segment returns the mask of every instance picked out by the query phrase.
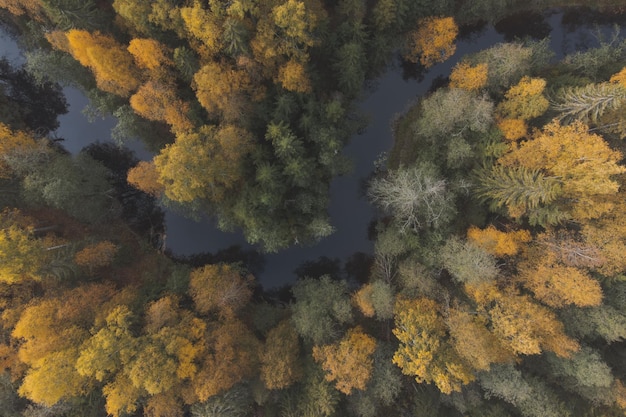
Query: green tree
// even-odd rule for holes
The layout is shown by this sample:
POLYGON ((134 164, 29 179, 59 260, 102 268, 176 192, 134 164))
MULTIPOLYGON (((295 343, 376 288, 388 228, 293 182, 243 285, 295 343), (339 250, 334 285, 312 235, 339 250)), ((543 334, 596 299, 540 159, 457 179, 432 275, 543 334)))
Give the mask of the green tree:
POLYGON ((291 290, 296 299, 293 309, 292 320, 297 331, 305 340, 310 341, 317 345, 331 341, 340 334, 341 326, 352 321, 352 315, 350 301, 347 290, 347 285, 345 281, 334 281, 328 276, 324 276, 319 279, 305 278, 299 281, 291 290))

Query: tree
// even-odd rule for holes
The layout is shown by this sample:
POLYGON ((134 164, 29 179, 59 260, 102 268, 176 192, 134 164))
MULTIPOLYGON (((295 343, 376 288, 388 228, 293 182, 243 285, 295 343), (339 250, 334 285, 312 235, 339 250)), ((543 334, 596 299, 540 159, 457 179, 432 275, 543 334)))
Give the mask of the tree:
POLYGON ((566 122, 573 120, 579 120, 585 123, 595 123, 607 111, 614 110, 620 107, 626 98, 626 88, 623 84, 605 82, 596 84, 591 83, 584 86, 574 87, 565 87, 558 91, 552 105, 553 109, 560 113, 559 120, 566 122))
POLYGON ((193 270, 190 276, 189 293, 193 298, 196 310, 203 314, 218 312, 221 317, 231 318, 250 301, 252 294, 251 285, 254 278, 250 275, 245 275, 234 266, 226 264, 218 264, 214 265, 207 265, 201 268, 193 270))
POLYGON ((169 66, 174 64, 170 57, 171 51, 167 50, 166 46, 154 39, 136 38, 131 40, 127 49, 133 56, 138 67, 150 70, 154 70, 164 66, 169 66))
POLYGON ((421 101, 421 114, 413 129, 415 133, 432 141, 436 138, 444 138, 448 141, 450 137, 465 136, 473 132, 486 133, 493 120, 493 104, 487 96, 479 96, 471 91, 460 89, 439 89, 435 92, 421 101))
POLYGON ((454 348, 458 355, 470 364, 476 371, 485 371, 489 370, 492 364, 512 361, 514 357, 511 351, 504 346, 500 340, 492 333, 488 330, 485 318, 460 309, 450 309, 446 322, 454 348))
POLYGON ((40 240, 35 239, 32 233, 32 228, 23 228, 14 224, 6 224, 6 219, 11 217, 9 213, 5 212, 2 215, 2 228, 0 232, 0 282, 12 284, 19 282, 25 279, 40 279, 39 272, 43 265, 43 261, 45 248, 43 244, 40 240))
POLYGON ((299 358, 300 350, 300 344, 297 333, 293 326, 289 320, 283 320, 275 327, 268 332, 264 346, 260 356, 261 367, 260 372, 261 379, 266 387, 271 390, 278 389, 283 389, 289 387, 301 378, 303 373, 299 358))
POLYGON ((578 121, 567 126, 562 126, 555 120, 536 133, 533 139, 525 142, 500 158, 497 162, 504 167, 519 167, 530 170, 541 170, 554 178, 549 181, 560 184, 563 200, 557 201, 557 207, 571 215, 574 219, 581 220, 597 217, 610 210, 611 205, 604 202, 605 197, 616 194, 620 185, 612 178, 616 175, 625 172, 626 168, 617 164, 622 157, 621 153, 610 148, 600 136, 589 133, 587 127, 578 121))
POLYGON ((102 241, 95 244, 89 245, 76 253, 74 257, 74 261, 77 265, 85 267, 91 270, 95 268, 98 268, 110 265, 117 252, 118 248, 116 245, 109 241, 102 241))
POLYGON ((470 227, 467 232, 467 236, 468 240, 474 243, 494 256, 499 257, 516 255, 520 251, 522 243, 527 243, 531 241, 531 236, 529 231, 525 230, 521 230, 505 232, 496 229, 493 225, 489 225, 486 229, 480 229, 474 226, 470 227))
POLYGON ((203 402, 215 395, 225 392, 237 384, 253 377, 258 371, 258 354, 260 350, 260 343, 251 331, 239 320, 229 320, 219 324, 211 331, 207 338, 208 347, 209 351, 202 361, 198 372, 191 382, 195 394, 199 400, 203 402))
POLYGON ((158 197, 162 195, 164 191, 164 186, 159 181, 158 173, 156 167, 152 161, 139 161, 137 165, 129 170, 127 176, 128 183, 134 187, 144 192, 153 196, 158 197))
POLYGON ((33 136, 22 131, 13 131, 6 125, 0 122, 0 178, 11 178, 12 174, 20 172, 14 172, 10 163, 16 159, 21 159, 20 156, 27 158, 33 154, 40 154, 45 152, 42 148, 41 143, 37 143, 33 136))
POLYGON ((438 306, 435 301, 425 298, 417 299, 400 299, 396 302, 395 313, 395 326, 393 332, 400 342, 398 348, 393 357, 393 363, 400 367, 403 374, 413 376, 418 383, 434 383, 441 392, 447 394, 461 390, 463 385, 469 384, 475 379, 472 368, 460 358, 456 352, 445 342, 446 332, 445 322, 438 312, 438 306))
POLYGON ((304 278, 291 288, 296 301, 293 307, 292 321, 297 331, 302 337, 316 345, 332 341, 340 332, 340 326, 352 322, 352 315, 350 302, 347 291, 347 285, 345 281, 332 281, 329 276, 324 276, 318 279, 304 278))
POLYGON ((201 1, 195 1, 191 7, 184 7, 180 8, 180 14, 190 38, 195 38, 200 40, 205 47, 209 57, 217 54, 222 47, 221 42, 221 27, 218 20, 210 10, 203 9, 201 1))
POLYGON ((470 283, 493 282, 498 275, 499 271, 496 265, 494 256, 489 253, 484 249, 468 240, 464 241, 453 237, 448 239, 439 253, 440 261, 444 267, 452 276, 456 280, 460 283, 470 283))
POLYGON ((417 63, 418 61, 427 68, 437 63, 445 61, 453 55, 456 49, 454 42, 458 33, 458 28, 453 18, 451 17, 438 18, 434 17, 429 17, 421 20, 417 23, 418 29, 409 33, 408 38, 408 51, 403 55, 407 60, 417 63))
POLYGON ((549 106, 549 102, 542 94, 546 85, 546 80, 539 78, 531 78, 525 75, 518 83, 510 88, 505 94, 504 100, 499 103, 496 110, 502 118, 529 120, 539 116, 545 112, 549 106))
POLYGON ((93 223, 109 218, 115 208, 115 202, 111 197, 112 187, 109 181, 109 171, 103 166, 84 153, 74 157, 67 155, 56 155, 47 163, 34 167, 33 171, 26 176, 23 181, 24 192, 27 200, 35 204, 45 204, 65 211, 70 215, 80 220, 93 223))
POLYGON ((311 83, 305 69, 304 65, 292 59, 285 64, 279 69, 278 80, 286 90, 301 93, 308 93, 311 89, 311 83))
POLYGON ((203 126, 198 131, 179 134, 175 143, 167 146, 154 159, 154 164, 159 175, 159 182, 165 186, 165 195, 172 200, 180 202, 190 202, 196 199, 205 199, 215 202, 219 202, 225 197, 227 192, 241 181, 244 158, 251 149, 251 134, 243 129, 230 125, 223 125, 218 128, 211 126, 203 126))
POLYGON ((331 345, 318 346, 314 346, 313 351, 313 357, 317 362, 321 363, 322 368, 326 371, 326 379, 329 381, 335 381, 335 387, 346 395, 350 395, 354 389, 360 390, 364 390, 371 376, 373 365, 373 361, 372 356, 376 348, 376 343, 375 339, 364 333, 361 328, 357 327, 349 330, 341 340, 331 345))
POLYGON ((569 304, 573 304, 579 307, 597 306, 601 304, 603 295, 599 282, 590 276, 583 269, 563 265, 557 262, 553 253, 549 252, 543 256, 538 255, 538 260, 533 260, 530 265, 521 265, 520 270, 520 278, 526 287, 534 293, 535 298, 552 307, 559 308, 569 304))
POLYGON ((186 132, 191 130, 193 126, 187 115, 189 109, 189 105, 178 97, 174 85, 151 80, 141 86, 134 95, 130 96, 130 104, 135 112, 149 120, 167 122, 172 128, 173 132, 186 132))
POLYGON ((230 68, 227 63, 212 62, 204 65, 195 74, 193 78, 193 86, 196 91, 196 95, 199 102, 209 113, 221 115, 228 121, 240 120, 245 114, 248 103, 248 97, 252 92, 254 84, 245 70, 230 68))
POLYGON ((93 71, 98 87, 105 91, 125 97, 129 96, 140 85, 138 73, 131 54, 111 37, 97 33, 92 33, 82 30, 71 29, 66 35, 71 53, 83 66, 88 67, 93 71))
POLYGON ((488 70, 488 65, 485 63, 480 63, 474 66, 473 66, 466 62, 457 63, 450 74, 450 81, 449 88, 458 88, 472 91, 479 90, 485 86, 487 82, 488 70))
POLYGON ((210 398, 204 402, 194 404, 191 409, 191 415, 194 417, 244 417, 248 416, 252 405, 252 399, 249 392, 244 385, 238 385, 221 394, 217 395, 210 398))
POLYGON ((394 297, 393 290, 389 284, 382 280, 374 280, 374 281, 364 285, 354 294, 352 298, 355 304, 366 317, 375 317, 379 320, 387 320, 393 318, 393 313, 394 297))
POLYGON ((39 135, 43 136, 57 129, 59 125, 57 118, 59 115, 67 113, 67 103, 60 86, 47 78, 43 80, 37 80, 25 67, 15 68, 10 64, 6 58, 1 58, 0 63, 0 122, 6 124, 15 130, 31 130, 39 135))
POLYGON ((441 179, 433 165, 424 164, 410 168, 401 168, 395 171, 391 171, 386 177, 374 179, 371 183, 368 192, 370 199, 376 204, 395 217, 403 232, 408 230, 417 231, 421 229, 438 228, 446 225, 456 213, 453 201, 454 195, 449 191, 445 180, 441 179))

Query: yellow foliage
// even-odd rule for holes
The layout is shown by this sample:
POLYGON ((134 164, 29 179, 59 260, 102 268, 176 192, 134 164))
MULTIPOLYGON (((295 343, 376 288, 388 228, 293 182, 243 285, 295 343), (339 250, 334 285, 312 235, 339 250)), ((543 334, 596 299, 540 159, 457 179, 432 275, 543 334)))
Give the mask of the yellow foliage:
POLYGON ((523 230, 508 232, 501 232, 491 225, 484 229, 480 229, 474 226, 470 227, 467 232, 467 238, 488 252, 497 257, 510 256, 517 254, 520 248, 518 244, 530 242, 531 238, 530 232, 523 230))
POLYGON ((200 40, 206 48, 205 50, 212 56, 218 53, 222 47, 221 42, 221 35, 222 29, 214 15, 210 11, 203 8, 201 1, 195 1, 192 7, 184 7, 180 9, 180 14, 187 30, 191 37, 200 40))
POLYGON ((313 347, 313 357, 317 363, 321 363, 322 368, 326 371, 326 380, 331 381, 335 381, 335 387, 346 395, 350 395, 354 389, 364 390, 371 376, 373 365, 373 361, 372 356, 376 348, 376 340, 370 336, 364 333, 360 327, 356 327, 349 330, 343 338, 336 343, 329 345, 313 347))
POLYGON ((438 18, 434 17, 428 17, 419 21, 417 30, 409 33, 407 41, 409 50, 405 52, 404 57, 408 60, 415 63, 419 62, 426 67, 445 61, 453 55, 456 49, 454 42, 458 33, 458 28, 453 18, 451 17, 438 18))
POLYGON ((92 33, 82 30, 73 29, 66 33, 71 53, 82 65, 92 70, 99 88, 107 92, 122 96, 127 97, 138 87, 140 83, 137 69, 132 56, 124 47, 115 41, 112 37, 98 33, 92 33))
POLYGON ((373 286, 370 284, 364 284, 352 297, 353 303, 358 307, 365 317, 374 317, 375 311, 371 298, 373 293, 373 286))
POLYGON ((158 197, 162 195, 164 191, 164 186, 159 181, 159 175, 153 162, 144 161, 140 161, 137 165, 128 171, 127 178, 128 183, 134 187, 148 194, 158 197))
POLYGON ((178 398, 170 392, 166 393, 163 393, 153 396, 148 399, 144 409, 144 417, 183 417, 183 412, 182 405, 179 398, 178 398))
POLYGON ((201 313, 208 313, 217 311, 221 316, 230 318, 234 316, 238 310, 245 306, 251 298, 252 292, 250 286, 253 280, 251 275, 243 276, 236 268, 226 264, 218 264, 214 265, 207 265, 201 268, 196 269, 190 274, 189 293, 194 301, 197 311, 201 313))
POLYGON ((454 347, 459 356, 466 360, 475 370, 482 371, 487 371, 492 363, 503 363, 513 360, 512 352, 504 347, 500 341, 487 328, 484 318, 458 309, 451 309, 446 320, 454 347))
POLYGON ((446 341, 447 328, 445 323, 438 313, 438 306, 435 301, 424 298, 418 299, 400 299, 396 302, 395 325, 393 331, 400 343, 398 349, 394 354, 393 361, 401 369, 404 374, 414 376, 418 383, 427 382, 433 382, 442 393, 449 394, 454 391, 460 391, 462 387, 475 379, 472 369, 454 350, 446 341))
POLYGON ((72 51, 66 33, 62 31, 58 30, 52 30, 52 31, 45 33, 45 37, 54 49, 65 52, 71 55, 72 51))
POLYGON ((138 401, 141 395, 143 394, 141 390, 135 387, 124 373, 118 373, 115 379, 104 386, 102 391, 106 399, 105 408, 108 414, 114 417, 120 417, 124 415, 129 415, 135 412, 138 407, 138 401))
POLYGON ((539 78, 531 78, 526 76, 521 79, 517 85, 511 87, 505 94, 505 99, 498 106, 496 110, 503 118, 528 120, 532 118, 537 117, 544 113, 549 108, 549 101, 542 95, 546 85, 546 80, 539 78))
POLYGON ((203 402, 212 396, 228 390, 241 381, 252 377, 257 372, 258 360, 258 353, 260 349, 260 343, 249 329, 241 322, 237 320, 228 320, 211 332, 208 342, 211 352, 206 357, 199 372, 192 381, 194 391, 199 401, 203 402))
POLYGON ((294 60, 290 60, 279 69, 278 79, 284 88, 287 90, 300 93, 308 93, 311 89, 311 84, 305 69, 302 64, 294 60))
POLYGON ((84 248, 75 254, 74 260, 77 265, 92 268, 98 268, 110 265, 118 249, 116 245, 108 241, 102 241, 84 248))
POLYGON ((33 238, 30 229, 24 229, 15 225, 11 225, 0 230, 0 281, 5 283, 12 284, 17 283, 26 278, 40 280, 38 272, 43 265, 44 255, 44 248, 40 241, 33 238))
POLYGON ((12 174, 10 167, 6 163, 4 159, 15 155, 27 154, 35 152, 43 147, 28 133, 20 131, 13 131, 6 125, 0 122, 0 178, 10 178, 12 174))
POLYGON ((473 91, 479 90, 485 86, 487 82, 488 72, 488 63, 480 63, 474 66, 472 66, 464 62, 459 62, 453 69, 450 75, 450 88, 458 88, 473 91))
POLYGON ((526 122, 522 119, 517 119, 506 118, 498 120, 498 127, 501 131, 506 139, 511 141, 515 141, 524 138, 527 134, 527 126, 526 122))
POLYGON ((43 21, 45 18, 45 11, 44 4, 39 0, 0 0, 0 8, 8 9, 8 11, 16 16, 23 16, 21 15, 26 14, 31 18, 37 21, 43 21))
POLYGON ((261 365, 260 372, 261 379, 267 388, 271 390, 285 388, 291 385, 301 378, 302 372, 299 360, 300 348, 298 335, 289 320, 284 320, 268 332, 265 343, 260 358, 261 365))
POLYGON ((169 51, 167 51, 166 46, 153 39, 132 39, 127 49, 133 56, 138 67, 153 70, 165 65, 172 65, 173 63, 169 56, 169 51))
POLYGON ((613 204, 604 197, 616 194, 620 184, 611 177, 626 172, 626 168, 618 164, 623 154, 610 148, 601 136, 589 133, 587 126, 580 122, 575 122, 569 125, 562 126, 555 120, 536 133, 532 139, 521 143, 520 146, 511 148, 511 152, 499 158, 498 162, 504 166, 519 166, 531 169, 543 170, 546 174, 558 178, 562 183, 562 193, 574 219, 583 220, 598 217, 612 209, 613 204))
POLYGON ((130 96, 130 105, 136 113, 150 120, 167 122, 171 127, 173 132, 185 132, 192 129, 193 125, 187 116, 189 105, 178 97, 175 88, 173 84, 166 83, 150 80, 141 86, 134 95, 130 96))
POLYGON ((218 129, 212 126, 204 126, 196 133, 179 134, 175 143, 167 146, 154 159, 154 163, 159 176, 159 183, 164 184, 166 196, 174 201, 187 202, 202 198, 208 199, 212 201, 219 201, 223 199, 226 192, 231 189, 241 180, 244 158, 252 147, 252 139, 250 133, 240 128, 229 125, 223 125, 218 129))
POLYGON ((201 105, 210 113, 216 113, 221 114, 228 120, 239 120, 242 116, 244 112, 246 99, 244 101, 244 93, 252 91, 252 82, 249 76, 245 71, 232 68, 225 64, 212 62, 203 66, 194 76, 194 81, 193 86, 196 91, 196 95, 201 105))
POLYGON ((626 67, 625 67, 617 73, 612 76, 611 75, 610 82, 611 82, 620 84, 625 87, 626 87, 626 67))

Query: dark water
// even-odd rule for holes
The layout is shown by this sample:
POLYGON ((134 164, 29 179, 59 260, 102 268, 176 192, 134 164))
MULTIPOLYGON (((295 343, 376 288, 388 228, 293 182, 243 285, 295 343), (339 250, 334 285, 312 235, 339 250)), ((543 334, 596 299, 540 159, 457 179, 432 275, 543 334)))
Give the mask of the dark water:
MULTIPOLYGON (((402 112, 415 100, 426 92, 436 80, 449 75, 451 69, 463 55, 481 50, 497 43, 517 37, 532 36, 539 38, 550 36, 552 48, 558 58, 573 51, 596 45, 595 26, 586 13, 547 12, 543 14, 527 13, 501 22, 494 27, 482 25, 469 32, 458 42, 455 55, 449 60, 430 69, 415 80, 397 64, 375 82, 359 108, 369 116, 370 122, 366 131, 361 135, 354 137, 344 151, 355 163, 352 174, 335 179, 331 185, 331 203, 329 210, 336 232, 312 248, 295 247, 278 253, 264 256, 264 267, 257 277, 266 289, 292 283, 296 277, 294 270, 304 262, 326 257, 325 265, 329 270, 341 268, 352 255, 359 252, 370 255, 373 251, 373 244, 368 238, 368 228, 375 214, 374 209, 362 195, 362 183, 372 172, 375 160, 392 146, 390 123, 395 115, 402 112)), ((234 245, 244 251, 255 250, 253 246, 247 244, 240 233, 225 233, 216 229, 210 219, 198 223, 171 212, 166 212, 167 246, 176 255, 189 255, 201 252, 216 252, 234 245)), ((79 90, 66 87, 65 92, 70 106, 69 113, 61 117, 57 136, 65 138, 64 146, 71 152, 77 152, 86 145, 95 141, 106 142, 115 121, 111 116, 91 123, 81 111, 89 103, 79 90)), ((0 39, 0 49, 19 62, 19 52, 14 43, 5 37, 0 39)), ((141 159, 150 159, 150 154, 138 143, 128 143, 141 159)), ((604 34, 610 32, 613 22, 602 21, 604 34)))

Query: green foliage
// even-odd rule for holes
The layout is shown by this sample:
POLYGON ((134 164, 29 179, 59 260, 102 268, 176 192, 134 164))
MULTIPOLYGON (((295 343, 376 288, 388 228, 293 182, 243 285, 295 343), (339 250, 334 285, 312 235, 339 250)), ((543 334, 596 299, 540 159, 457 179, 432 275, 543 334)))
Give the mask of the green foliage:
POLYGON ((414 134, 426 137, 432 140, 436 138, 447 138, 451 136, 465 136, 472 132, 485 133, 492 122, 494 106, 488 97, 475 95, 476 93, 462 89, 439 89, 430 96, 422 100, 421 105, 422 112, 414 127, 414 134))
POLYGON ((457 238, 453 237, 448 239, 439 254, 440 260, 443 266, 452 276, 456 281, 462 284, 476 284, 492 282, 497 277, 499 273, 494 256, 470 241, 463 241, 457 238))
POLYGON ((347 290, 347 285, 345 281, 334 281, 328 276, 324 276, 318 279, 306 278, 299 281, 292 289, 296 301, 292 308, 293 310, 292 320, 297 331, 304 339, 318 345, 332 341, 340 335, 342 325, 350 323, 352 319, 351 305, 347 290))
POLYGON ((252 398, 249 388, 244 385, 237 385, 224 393, 214 396, 202 403, 194 404, 191 409, 191 413, 193 417, 245 417, 249 415, 252 404, 252 398))
POLYGON ((108 174, 107 169, 86 155, 81 154, 76 157, 61 155, 55 157, 47 164, 41 167, 33 167, 34 171, 30 173, 24 178, 23 185, 26 198, 34 204, 44 204, 61 209, 78 219, 89 222, 103 221, 111 215, 114 205, 109 195, 112 190, 107 178, 108 174))

